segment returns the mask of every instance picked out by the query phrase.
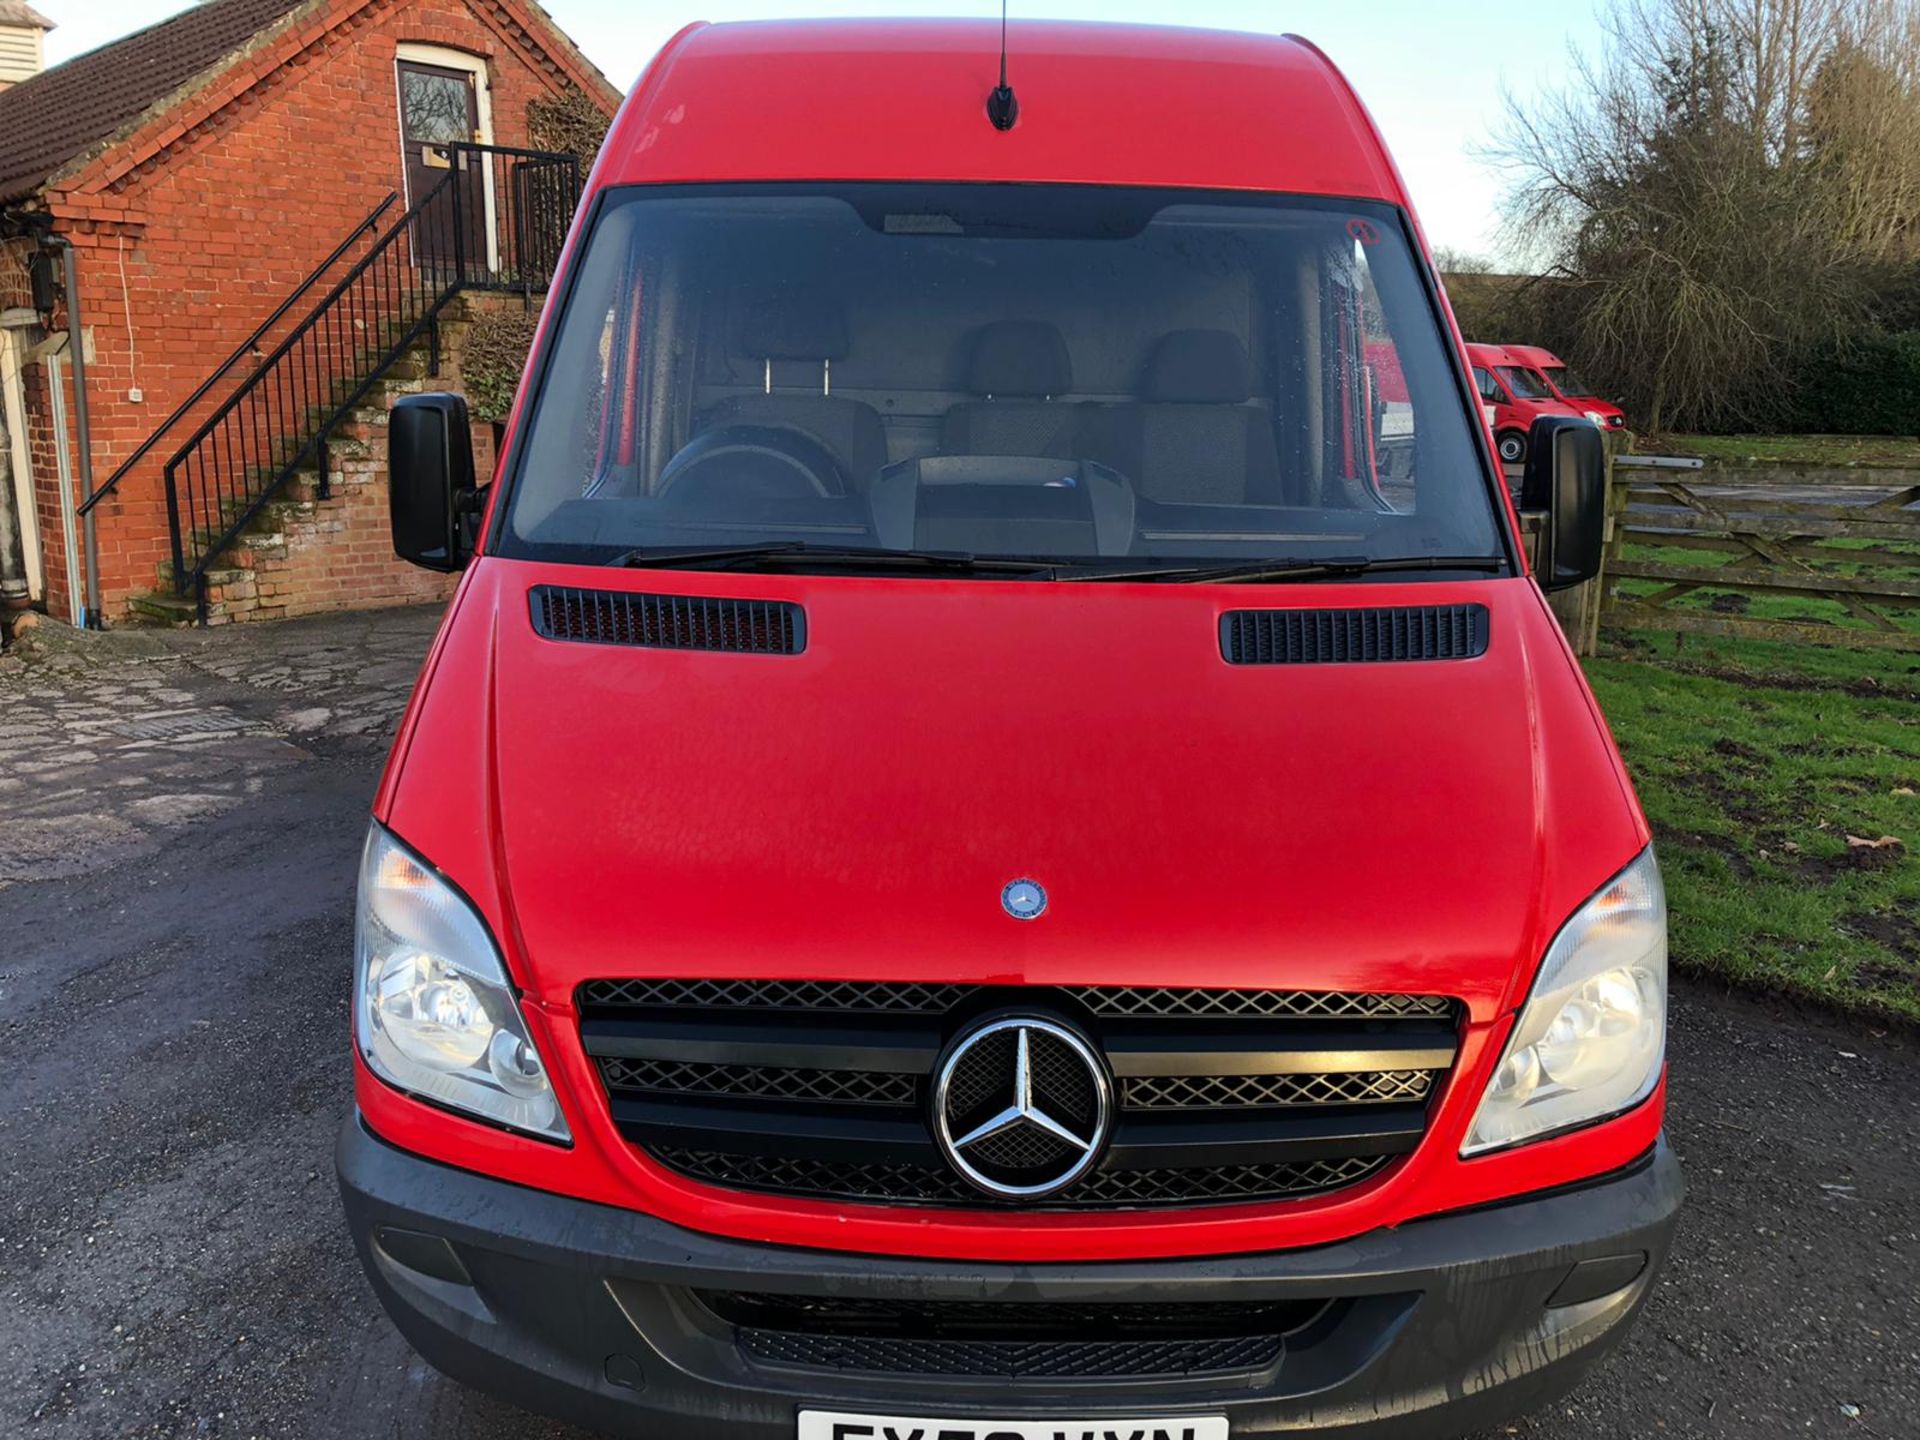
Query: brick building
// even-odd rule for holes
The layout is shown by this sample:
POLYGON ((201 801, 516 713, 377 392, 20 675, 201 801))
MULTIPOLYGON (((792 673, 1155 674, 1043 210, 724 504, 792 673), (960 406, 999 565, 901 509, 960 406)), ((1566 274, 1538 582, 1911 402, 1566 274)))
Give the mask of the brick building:
POLYGON ((384 406, 395 391, 457 382, 461 334, 477 309, 537 304, 578 186, 577 161, 530 143, 541 105, 611 114, 620 96, 532 0, 213 0, 0 92, 0 413, 28 587, 53 614, 116 622, 139 611, 175 618, 189 605, 214 619, 237 619, 430 597, 445 583, 391 559, 379 456, 384 406), (110 489, 88 515, 78 514, 92 488, 110 489))

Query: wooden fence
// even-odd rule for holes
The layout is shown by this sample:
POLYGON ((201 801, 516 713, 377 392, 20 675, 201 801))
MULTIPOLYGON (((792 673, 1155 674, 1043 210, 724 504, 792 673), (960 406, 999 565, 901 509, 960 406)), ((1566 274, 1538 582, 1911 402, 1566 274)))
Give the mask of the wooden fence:
POLYGON ((1570 629, 1581 652, 1591 653, 1601 619, 1613 625, 1920 651, 1920 470, 1769 465, 1683 469, 1659 456, 1610 456, 1608 541, 1604 574, 1583 605, 1574 591, 1562 619, 1577 610, 1581 624, 1570 629))

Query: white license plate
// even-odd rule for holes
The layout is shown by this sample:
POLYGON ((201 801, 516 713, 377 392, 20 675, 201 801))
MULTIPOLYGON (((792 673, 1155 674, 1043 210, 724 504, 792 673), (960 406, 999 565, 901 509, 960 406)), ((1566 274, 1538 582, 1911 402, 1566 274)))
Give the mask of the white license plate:
POLYGON ((1141 1418, 1086 1420, 970 1420, 869 1415, 803 1410, 799 1415, 798 1440, 1229 1440, 1229 1423, 1225 1417, 1141 1418))

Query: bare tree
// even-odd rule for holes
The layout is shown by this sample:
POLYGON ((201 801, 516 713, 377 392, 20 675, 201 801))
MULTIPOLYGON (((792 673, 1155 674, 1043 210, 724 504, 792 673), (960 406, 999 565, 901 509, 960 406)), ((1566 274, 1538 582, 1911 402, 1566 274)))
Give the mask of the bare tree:
POLYGON ((1495 265, 1485 256, 1446 246, 1435 246, 1434 259, 1437 269, 1444 275, 1482 275, 1492 273, 1495 265))
POLYGON ((1604 62, 1580 56, 1571 86, 1530 106, 1510 101, 1508 123, 1496 157, 1509 168, 1508 243, 1543 256, 1561 283, 1533 288, 1540 334, 1621 393, 1649 427, 1765 421, 1787 414, 1794 397, 1793 364, 1809 350, 1841 341, 1864 323, 1889 265, 1911 255, 1920 208, 1920 7, 1912 0, 1620 0, 1608 18, 1611 43, 1604 62))
POLYGON ((1902 264, 1920 254, 1920 84, 1920 7, 1906 4, 1854 5, 1814 74, 1807 95, 1807 153, 1833 223, 1835 243, 1843 253, 1869 263, 1902 264))

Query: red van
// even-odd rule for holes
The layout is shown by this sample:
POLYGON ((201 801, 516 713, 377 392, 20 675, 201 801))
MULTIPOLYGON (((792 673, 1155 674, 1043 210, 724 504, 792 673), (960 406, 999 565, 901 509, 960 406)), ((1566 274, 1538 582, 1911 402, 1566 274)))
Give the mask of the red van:
POLYGON ((1552 352, 1540 346, 1507 345, 1503 348, 1529 366, 1545 380, 1555 396, 1583 413, 1587 419, 1603 429, 1625 429, 1625 412, 1617 405, 1601 398, 1593 388, 1552 352))
POLYGON ((1559 398, 1547 380, 1511 348, 1471 342, 1465 347, 1477 392, 1483 405, 1490 410, 1489 423, 1493 432, 1497 452, 1503 464, 1521 464, 1527 459, 1532 423, 1545 416, 1571 416, 1585 419, 1580 409, 1559 398))
POLYGON ((1003 86, 997 24, 840 22, 691 27, 653 62, 606 141, 542 324, 496 476, 479 484, 458 397, 412 396, 391 417, 394 546, 422 566, 465 570, 378 787, 360 878, 354 988, 355 1106, 336 1157, 350 1228, 376 1292, 413 1346, 448 1375, 606 1431, 701 1440, 962 1440, 1069 1435, 1434 1437, 1491 1424, 1556 1397, 1620 1341, 1662 1267, 1684 1186, 1663 1137, 1667 921, 1648 826, 1543 591, 1595 573, 1604 469, 1598 430, 1564 416, 1534 422, 1526 492, 1545 515, 1542 559, 1531 573, 1458 337, 1400 181, 1363 107, 1323 54, 1296 39, 1094 25, 1018 24, 1003 86))

